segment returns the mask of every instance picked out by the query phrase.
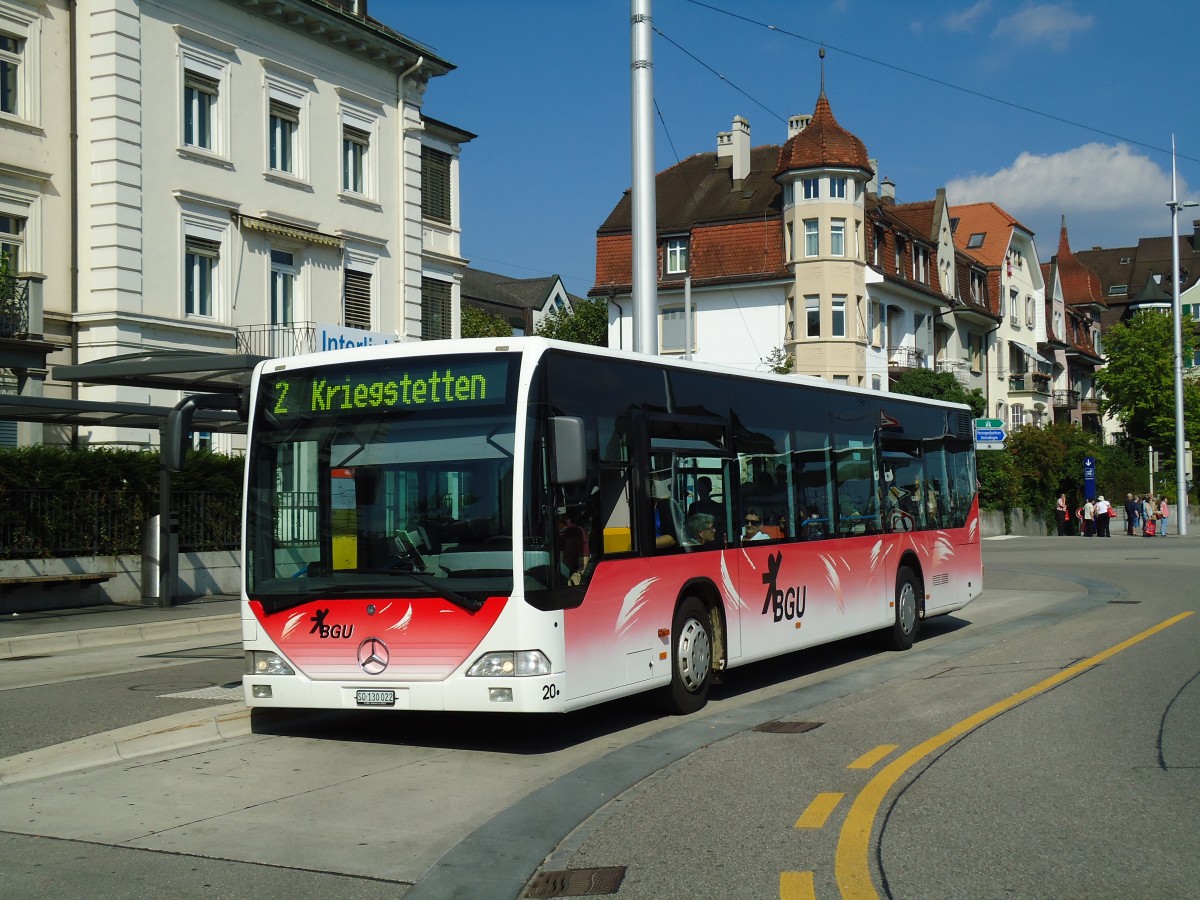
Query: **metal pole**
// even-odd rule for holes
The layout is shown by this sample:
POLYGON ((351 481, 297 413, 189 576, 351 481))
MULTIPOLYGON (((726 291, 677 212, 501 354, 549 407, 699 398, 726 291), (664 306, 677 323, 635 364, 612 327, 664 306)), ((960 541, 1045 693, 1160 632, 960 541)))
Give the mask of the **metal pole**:
POLYGON ((658 355, 657 310, 657 252, 654 156, 651 0, 631 0, 632 139, 633 175, 631 191, 632 213, 632 288, 634 311, 634 350, 641 353, 658 355))
POLYGON ((693 324, 691 298, 691 275, 685 276, 684 291, 684 310, 685 340, 684 359, 691 360, 692 356, 693 336, 693 324))
POLYGON ((1187 510, 1188 504, 1185 468, 1185 445, 1183 395, 1182 324, 1180 290, 1180 265, 1179 258, 1178 213, 1181 206, 1177 199, 1175 151, 1175 138, 1172 134, 1172 197, 1170 202, 1172 227, 1172 303, 1174 354, 1174 404, 1175 438, 1176 506, 1177 535, 1187 535, 1187 510))
POLYGON ((1152 445, 1148 447, 1148 461, 1149 483, 1149 493, 1153 498, 1154 492, 1154 449, 1152 445))

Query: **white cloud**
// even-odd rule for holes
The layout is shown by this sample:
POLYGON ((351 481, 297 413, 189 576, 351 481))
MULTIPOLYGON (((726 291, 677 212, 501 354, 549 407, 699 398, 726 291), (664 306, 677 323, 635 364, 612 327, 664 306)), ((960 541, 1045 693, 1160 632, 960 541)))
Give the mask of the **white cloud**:
POLYGON ((1009 37, 1025 43, 1049 43, 1054 49, 1062 49, 1072 34, 1089 29, 1094 25, 1094 18, 1089 15, 1080 15, 1067 6, 1060 4, 1030 4, 998 22, 994 33, 995 37, 1009 37))
MULTIPOLYGON (((1066 214, 1074 248, 1099 243, 1110 246, 1129 246, 1140 237, 1169 233, 1169 215, 1165 205, 1171 196, 1170 173, 1125 144, 1111 145, 1091 143, 1064 152, 1042 156, 1023 152, 1010 166, 991 174, 978 174, 952 180, 946 184, 947 197, 951 205, 993 201, 1038 234, 1042 258, 1048 259, 1047 242, 1052 249, 1057 239, 1060 217, 1066 214), (1088 243, 1075 241, 1077 234, 1088 243)), ((1188 196, 1185 184, 1180 183, 1180 197, 1188 196)))
POLYGON ((979 0, 975 4, 961 11, 948 14, 943 23, 945 28, 950 31, 968 31, 972 29, 990 8, 991 4, 990 0, 979 0))

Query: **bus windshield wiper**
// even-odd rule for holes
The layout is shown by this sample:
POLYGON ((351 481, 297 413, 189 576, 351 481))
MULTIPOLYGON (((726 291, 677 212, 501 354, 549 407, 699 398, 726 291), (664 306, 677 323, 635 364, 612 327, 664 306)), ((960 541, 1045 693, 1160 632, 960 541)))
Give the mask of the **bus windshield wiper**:
MULTIPOLYGON (((389 591, 383 583, 367 584, 330 585, 315 587, 303 593, 292 593, 284 595, 252 598, 259 601, 267 613, 274 613, 289 609, 313 601, 334 597, 362 596, 374 598, 389 591)), ((389 577, 402 576, 408 577, 416 583, 433 591, 441 598, 453 603, 470 612, 476 612, 484 606, 483 601, 465 596, 441 587, 432 579, 417 573, 400 571, 388 572, 389 577)))
POLYGON ((409 578, 419 584, 436 592, 438 596, 455 604, 470 612, 476 612, 483 608, 483 601, 463 595, 440 586, 435 580, 425 575, 411 571, 399 570, 388 570, 388 576, 393 577, 401 576, 409 578))

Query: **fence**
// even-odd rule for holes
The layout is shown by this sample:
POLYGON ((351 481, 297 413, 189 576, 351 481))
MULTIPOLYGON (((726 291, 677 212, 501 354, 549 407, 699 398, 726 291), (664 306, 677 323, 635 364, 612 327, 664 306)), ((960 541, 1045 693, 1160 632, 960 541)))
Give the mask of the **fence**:
MULTIPOLYGON (((0 492, 0 559, 20 559, 133 554, 140 553, 142 530, 147 519, 158 513, 158 496, 125 491, 42 491, 20 490, 0 492)), ((199 492, 172 493, 172 505, 179 522, 179 550, 185 552, 236 550, 240 545, 240 495, 199 492)))

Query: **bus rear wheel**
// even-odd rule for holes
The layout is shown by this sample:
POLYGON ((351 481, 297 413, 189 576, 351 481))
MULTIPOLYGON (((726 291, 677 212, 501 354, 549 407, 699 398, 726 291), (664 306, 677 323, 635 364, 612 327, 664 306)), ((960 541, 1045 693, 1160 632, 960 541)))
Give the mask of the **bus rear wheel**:
POLYGON ((895 601, 895 619, 893 625, 881 632, 884 647, 888 649, 901 651, 910 649, 914 643, 919 626, 919 611, 921 583, 914 571, 906 566, 901 566, 897 573, 895 601))
POLYGON ((672 625, 671 648, 672 679, 664 694, 665 707, 674 714, 685 715, 701 709, 706 703, 711 680, 712 652, 712 635, 708 610, 700 600, 689 596, 677 608, 672 625))

